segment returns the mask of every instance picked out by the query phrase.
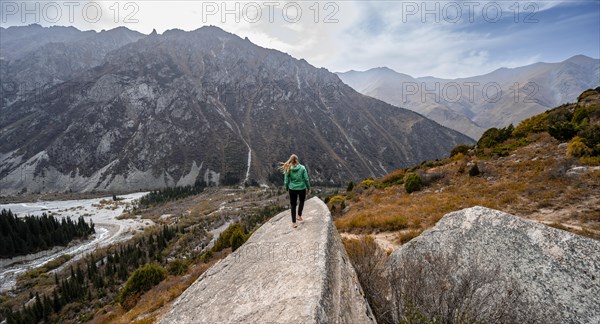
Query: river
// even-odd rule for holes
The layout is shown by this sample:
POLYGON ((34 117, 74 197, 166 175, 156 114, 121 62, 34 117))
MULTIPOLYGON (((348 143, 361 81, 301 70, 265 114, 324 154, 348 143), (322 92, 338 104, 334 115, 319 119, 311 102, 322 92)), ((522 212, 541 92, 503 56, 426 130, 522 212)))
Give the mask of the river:
POLYGON ((151 220, 141 219, 126 219, 120 220, 116 218, 124 212, 125 205, 142 196, 147 192, 141 192, 118 196, 123 199, 118 205, 100 204, 100 200, 112 201, 112 197, 95 198, 91 199, 56 201, 41 201, 29 203, 0 204, 0 209, 9 209, 18 216, 33 215, 40 215, 45 212, 58 218, 70 216, 74 221, 80 216, 84 216, 86 222, 94 221, 96 232, 89 240, 72 242, 68 247, 56 247, 51 250, 43 251, 36 254, 18 257, 11 259, 0 259, 0 291, 10 290, 16 283, 17 276, 31 269, 42 266, 64 254, 69 254, 73 256, 72 260, 76 260, 100 247, 104 247, 116 242, 128 239, 137 231, 154 224, 151 220))

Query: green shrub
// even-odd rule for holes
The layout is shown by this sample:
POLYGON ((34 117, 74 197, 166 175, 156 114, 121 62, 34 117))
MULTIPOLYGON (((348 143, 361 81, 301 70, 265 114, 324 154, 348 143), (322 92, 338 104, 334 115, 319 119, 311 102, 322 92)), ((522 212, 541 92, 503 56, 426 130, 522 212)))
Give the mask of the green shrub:
POLYGON ((579 157, 590 156, 593 152, 591 148, 590 148, 586 145, 581 137, 576 136, 567 146, 567 155, 570 157, 579 157))
POLYGON ((168 272, 172 275, 179 276, 184 274, 187 272, 189 264, 186 260, 178 259, 174 259, 176 260, 171 261, 168 266, 168 272))
POLYGON ((500 156, 508 156, 510 152, 511 152, 520 147, 526 146, 531 142, 526 139, 527 138, 521 138, 517 139, 510 139, 492 148, 492 153, 496 154, 500 156))
POLYGON ((477 144, 478 149, 490 148, 505 141, 510 138, 514 130, 514 126, 512 124, 506 127, 498 129, 499 128, 491 128, 484 132, 477 144))
POLYGON ((405 172, 414 172, 420 168, 420 166, 413 166, 413 167, 406 169, 405 172))
POLYGON ((208 249, 208 250, 201 254, 200 259, 202 262, 207 263, 213 257, 213 253, 212 249, 208 249))
POLYGON ((574 112, 573 115, 571 122, 575 125, 581 127, 585 127, 585 125, 581 125, 589 121, 589 114, 598 109, 595 107, 577 107, 574 112))
POLYGON ((131 309, 137 302, 140 295, 149 290, 166 278, 166 271, 160 266, 153 264, 147 264, 134 271, 127 281, 118 299, 125 309, 131 309))
POLYGON ((334 204, 341 203, 345 202, 345 198, 339 195, 335 195, 331 197, 328 202, 331 204, 334 204))
POLYGON ((374 185, 374 180, 371 178, 367 178, 360 183, 359 187, 364 188, 368 188, 374 185))
POLYGON ((574 125, 569 121, 562 121, 552 124, 548 129, 548 133, 553 137, 562 142, 567 141, 574 137, 576 133, 574 125))
POLYGON ((237 229, 232 234, 230 240, 230 245, 233 251, 237 250, 237 249, 243 245, 246 239, 245 235, 241 230, 237 229))
POLYGON ((580 131, 578 135, 585 144, 587 146, 592 150, 591 155, 594 156, 600 156, 600 125, 596 124, 597 125, 587 126, 584 130, 580 131))
POLYGON ((355 185, 354 184, 352 181, 350 181, 347 186, 347 192, 351 192, 354 188, 355 185))
POLYGON ((543 113, 538 115, 528 118, 522 121, 513 131, 512 135, 516 137, 526 137, 533 133, 537 133, 547 131, 548 127, 548 113, 543 113))
POLYGON ((464 145, 459 145, 455 147, 451 150, 450 157, 453 157, 459 153, 465 155, 469 153, 467 152, 473 148, 473 146, 466 145, 462 144, 464 145))
POLYGON ((560 141, 568 141, 576 135, 575 126, 571 122, 573 118, 573 114, 568 106, 563 105, 548 112, 548 133, 553 137, 560 141))
POLYGON ((330 199, 328 203, 328 206, 332 214, 332 215, 336 215, 342 212, 346 206, 346 202, 345 204, 346 199, 342 196, 338 195, 333 195, 330 199))
POLYGON ((437 163, 434 161, 425 161, 421 163, 421 166, 427 168, 431 168, 437 166, 437 163))
POLYGON ((410 193, 415 192, 421 190, 422 186, 422 181, 419 175, 413 173, 408 175, 407 175, 405 180, 404 182, 404 186, 407 193, 410 193))
POLYGON ((231 243, 234 233, 239 232, 243 235, 245 235, 245 229, 243 225, 239 223, 236 223, 229 226, 226 230, 222 232, 212 248, 213 252, 221 251, 226 248, 232 247, 231 243))

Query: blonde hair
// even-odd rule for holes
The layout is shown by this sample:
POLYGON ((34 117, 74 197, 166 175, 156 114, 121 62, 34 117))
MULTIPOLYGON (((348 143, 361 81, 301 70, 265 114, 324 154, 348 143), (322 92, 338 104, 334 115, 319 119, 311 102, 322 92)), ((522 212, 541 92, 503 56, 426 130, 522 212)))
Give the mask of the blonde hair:
POLYGON ((280 162, 279 170, 283 172, 284 174, 289 173, 289 172, 291 168, 299 163, 297 155, 293 154, 292 154, 286 162, 280 162))

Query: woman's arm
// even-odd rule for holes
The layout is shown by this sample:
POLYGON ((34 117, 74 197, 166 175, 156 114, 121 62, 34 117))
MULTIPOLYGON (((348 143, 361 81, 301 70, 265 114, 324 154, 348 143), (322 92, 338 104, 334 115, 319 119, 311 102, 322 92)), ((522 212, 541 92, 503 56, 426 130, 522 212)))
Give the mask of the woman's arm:
POLYGON ((308 174, 306 168, 304 168, 303 173, 303 180, 308 190, 309 190, 309 192, 311 187, 310 182, 308 178, 308 174))
POLYGON ((284 173, 284 186, 286 191, 289 190, 289 184, 290 180, 288 174, 289 173, 284 173))

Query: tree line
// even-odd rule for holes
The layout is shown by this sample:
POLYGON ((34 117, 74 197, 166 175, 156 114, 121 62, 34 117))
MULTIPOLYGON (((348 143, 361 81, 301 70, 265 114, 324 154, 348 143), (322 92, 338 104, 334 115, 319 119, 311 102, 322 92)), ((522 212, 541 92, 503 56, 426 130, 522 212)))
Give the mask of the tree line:
POLYGON ((52 292, 41 296, 37 293, 31 297, 33 302, 27 304, 21 309, 16 311, 8 308, 2 310, 2 316, 6 319, 7 324, 20 323, 55 322, 60 322, 60 312, 67 305, 74 302, 87 303, 91 305, 102 299, 111 300, 117 296, 119 289, 135 270, 143 265, 154 262, 165 265, 164 251, 172 240, 176 237, 178 232, 184 232, 183 228, 169 227, 165 225, 159 230, 134 239, 129 243, 114 246, 105 251, 94 253, 85 257, 82 262, 70 267, 70 276, 61 280, 55 272, 54 279, 56 287, 52 292))
POLYGON ((7 258, 34 253, 51 248, 55 246, 65 246, 74 239, 79 238, 85 239, 91 234, 95 233, 95 227, 92 221, 88 224, 81 215, 76 222, 72 221, 70 217, 66 217, 59 220, 53 216, 50 216, 44 213, 40 217, 29 215, 20 218, 10 210, 3 209, 0 213, 0 257, 7 258))
POLYGON ((203 181, 196 181, 194 185, 183 186, 177 187, 169 187, 153 191, 145 195, 139 199, 139 204, 140 208, 145 208, 158 205, 165 203, 169 201, 173 201, 184 198, 189 196, 196 195, 202 192, 206 186, 206 183, 203 181))

